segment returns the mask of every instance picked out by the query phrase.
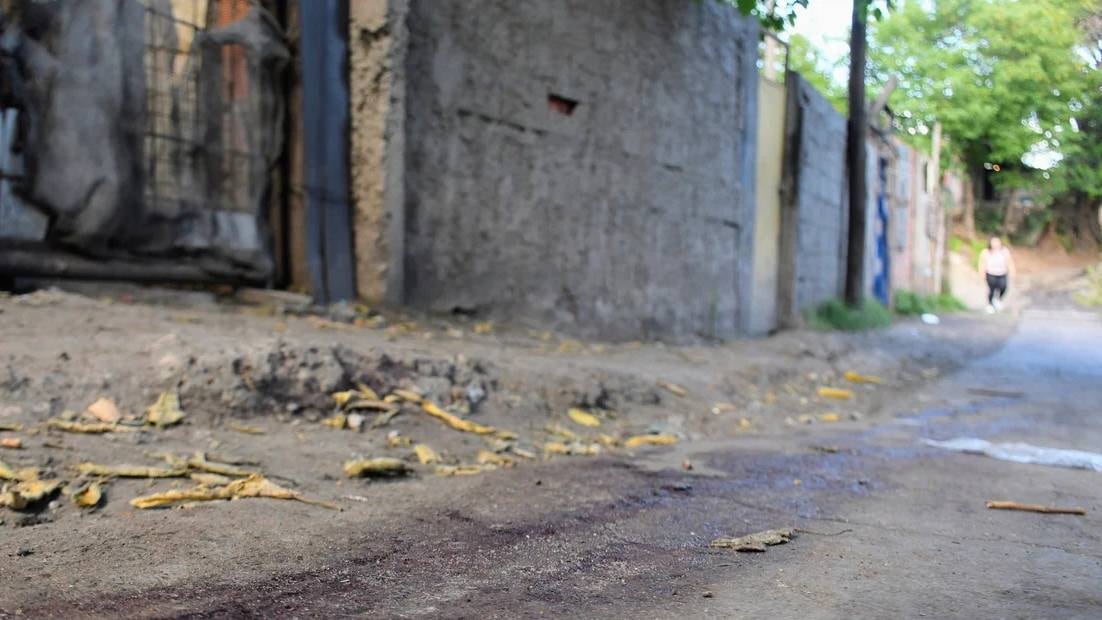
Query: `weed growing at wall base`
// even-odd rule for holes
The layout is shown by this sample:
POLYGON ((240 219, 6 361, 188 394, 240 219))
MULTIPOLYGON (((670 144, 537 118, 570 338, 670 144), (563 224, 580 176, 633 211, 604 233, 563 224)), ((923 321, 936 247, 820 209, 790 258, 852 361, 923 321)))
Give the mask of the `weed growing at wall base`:
POLYGON ((814 329, 822 331, 858 331, 888 327, 891 323, 891 313, 883 306, 875 301, 867 299, 860 308, 851 308, 840 300, 832 299, 807 312, 806 317, 807 324, 814 329))
POLYGON ((896 314, 910 316, 931 313, 945 313, 965 310, 966 306, 956 297, 948 293, 924 295, 906 290, 896 290, 894 297, 894 310, 896 314))

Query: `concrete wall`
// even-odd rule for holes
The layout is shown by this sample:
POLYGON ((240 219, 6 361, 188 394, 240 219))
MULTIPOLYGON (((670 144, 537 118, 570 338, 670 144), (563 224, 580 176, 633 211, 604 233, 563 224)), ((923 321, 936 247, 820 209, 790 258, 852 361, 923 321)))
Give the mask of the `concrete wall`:
POLYGON ((786 79, 788 92, 784 193, 781 220, 781 254, 779 312, 782 326, 799 324, 801 312, 826 300, 842 296, 844 290, 847 219, 845 163, 846 121, 821 94, 796 74, 790 73, 786 79))
POLYGON ((608 338, 726 336, 746 328, 751 287, 757 94, 757 25, 719 3, 676 0, 546 0, 542 2, 412 0, 410 4, 405 128, 405 299, 413 305, 436 310, 464 309, 567 325, 608 338))
POLYGON ((759 105, 756 191, 757 203, 754 232, 753 287, 748 331, 752 334, 766 334, 778 327, 777 315, 778 277, 780 244, 781 190, 785 133, 785 117, 786 95, 785 86, 763 77, 759 83, 759 105))

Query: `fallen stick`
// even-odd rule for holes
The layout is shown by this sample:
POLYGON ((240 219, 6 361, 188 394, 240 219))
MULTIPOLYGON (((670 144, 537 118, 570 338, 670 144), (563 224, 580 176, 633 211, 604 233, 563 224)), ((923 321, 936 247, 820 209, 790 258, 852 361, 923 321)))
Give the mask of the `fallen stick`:
POLYGON ((1086 509, 1075 507, 1068 508, 1056 507, 1034 504, 1025 504, 1013 501, 987 501, 985 506, 989 509, 1012 510, 1051 514, 1061 514, 1086 515, 1086 509))
POLYGON ((1025 396, 1025 393, 1021 391, 974 387, 967 390, 969 393, 981 396, 1004 398, 1021 398, 1025 396))

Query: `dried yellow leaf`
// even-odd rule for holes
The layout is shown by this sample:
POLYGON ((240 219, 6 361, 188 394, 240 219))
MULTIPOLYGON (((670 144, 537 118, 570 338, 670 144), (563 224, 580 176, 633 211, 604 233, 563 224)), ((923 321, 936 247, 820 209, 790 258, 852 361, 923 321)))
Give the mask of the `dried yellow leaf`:
POLYGON ((883 379, 881 377, 870 375, 863 375, 853 371, 846 371, 844 374, 844 378, 849 381, 854 383, 873 384, 879 384, 883 383, 883 379))
POLYGON ((0 462, 0 479, 7 480, 13 480, 17 479, 15 471, 9 466, 1 461, 0 462))
POLYGON ((482 435, 489 435, 494 434, 498 431, 492 427, 486 426, 463 419, 442 409, 434 403, 430 401, 423 401, 421 404, 423 410, 430 415, 440 420, 450 427, 456 430, 482 435))
POLYGON ((164 507, 183 502, 226 500, 248 498, 266 498, 298 501, 339 511, 341 508, 331 503, 305 498, 298 493, 279 486, 259 475, 255 474, 247 478, 235 480, 224 486, 212 488, 201 486, 190 489, 174 490, 136 498, 129 501, 132 506, 142 509, 164 507))
POLYGON ((146 410, 146 423, 155 427, 160 428, 171 426, 180 422, 184 417, 184 412, 180 409, 180 405, 178 395, 172 391, 162 392, 157 401, 146 410))
POLYGON ((741 430, 749 430, 752 426, 752 422, 749 418, 743 417, 738 420, 738 428, 741 430))
POLYGON ((420 463, 426 465, 439 463, 441 460, 439 454, 429 446, 424 444, 418 444, 414 447, 414 451, 420 463))
POLYGON ((605 447, 610 448, 616 447, 619 443, 619 440, 615 437, 611 435, 602 433, 597 436, 596 439, 598 443, 605 447))
POLYGON ((568 411, 568 415, 572 421, 580 425, 588 427, 600 427, 601 421, 596 416, 580 408, 570 408, 568 411))
POLYGON ((0 431, 18 432, 23 430, 23 425, 18 423, 4 423, 0 425, 0 431))
POLYGON ((536 454, 528 450, 514 446, 510 450, 512 454, 525 459, 533 460, 537 458, 536 454))
POLYGON ((415 403, 421 403, 423 399, 421 395, 411 390, 399 389, 392 390, 391 395, 399 398, 405 401, 415 403))
POLYGON ((364 409, 387 412, 396 412, 400 410, 400 405, 395 403, 390 403, 380 400, 365 399, 361 398, 349 402, 345 405, 345 409, 350 411, 353 410, 364 409))
POLYGON ((578 435, 569 429, 558 424, 549 424, 544 428, 547 432, 555 436, 561 437, 567 440, 578 440, 578 435))
POLYGON ((648 434, 646 435, 639 435, 628 438, 625 442, 626 448, 633 448, 643 446, 652 446, 671 445, 677 443, 678 439, 675 436, 663 434, 648 434))
POLYGON ((129 431, 134 429, 124 428, 112 423, 83 423, 64 420, 54 418, 47 421, 47 428, 73 433, 94 434, 99 434, 120 431, 129 431))
POLYGON ((381 400, 379 396, 372 388, 361 382, 357 382, 356 385, 360 397, 364 399, 377 401, 381 400))
POLYGON ((343 414, 337 414, 321 421, 322 425, 330 427, 339 430, 346 428, 347 424, 347 417, 343 414))
POLYGON ((515 465, 515 460, 488 450, 482 449, 477 453, 476 462, 480 465, 492 465, 502 467, 511 467, 515 465))
POLYGON ((348 477, 374 477, 397 476, 408 474, 410 470, 406 462, 400 459, 388 457, 378 457, 378 458, 350 460, 344 463, 343 468, 348 477))
POLYGON ((113 423, 118 422, 121 418, 121 414, 114 402, 106 398, 100 398, 87 407, 86 413, 91 416, 102 422, 109 423, 113 423))
POLYGON ((688 395, 688 391, 682 386, 663 380, 658 380, 656 384, 677 396, 684 397, 688 395))
POLYGON ((254 475, 257 473, 230 464, 210 461, 208 461, 202 452, 196 452, 193 456, 187 459, 187 466, 195 470, 227 476, 240 477, 245 477, 254 475))
POLYGON ((343 408, 346 403, 358 396, 358 392, 354 390, 349 390, 332 393, 332 397, 337 406, 343 408))
POLYGON ((841 388, 825 387, 826 386, 818 388, 818 395, 821 397, 840 400, 847 400, 853 398, 853 392, 850 390, 841 388))
POLYGON ((841 417, 836 413, 825 413, 818 416, 819 422, 830 423, 835 423, 840 421, 841 417))
POLYGON ((82 508, 93 508, 100 504, 103 495, 102 488, 99 482, 93 481, 82 489, 72 494, 72 499, 76 505, 82 508))
POLYGON ((77 471, 83 475, 134 478, 158 478, 181 477, 186 475, 186 468, 175 467, 169 468, 163 468, 146 466, 124 465, 106 465, 89 462, 78 464, 77 471))
POLYGON ((254 426, 234 423, 231 423, 227 425, 233 431, 245 434, 258 435, 262 435, 266 434, 266 430, 262 428, 254 426))
POLYGON ((492 333, 494 330, 494 326, 493 322, 489 321, 477 323, 473 326, 472 331, 476 334, 484 335, 492 333))
POLYGON ((6 486, 4 490, 0 495, 0 505, 16 510, 21 510, 46 499, 53 495, 61 485, 60 481, 48 481, 34 479, 23 481, 6 486))
POLYGON ((438 475, 445 476, 477 475, 486 471, 491 471, 497 468, 495 465, 461 465, 455 466, 439 465, 434 469, 438 475))
POLYGON ((568 444, 560 442, 548 442, 544 444, 544 454, 555 454, 579 456, 594 456, 600 454, 601 450, 600 444, 593 443, 587 444, 580 442, 575 442, 568 444))
POLYGON ((559 442, 546 442, 543 447, 546 454, 569 454, 569 449, 565 443, 559 442))

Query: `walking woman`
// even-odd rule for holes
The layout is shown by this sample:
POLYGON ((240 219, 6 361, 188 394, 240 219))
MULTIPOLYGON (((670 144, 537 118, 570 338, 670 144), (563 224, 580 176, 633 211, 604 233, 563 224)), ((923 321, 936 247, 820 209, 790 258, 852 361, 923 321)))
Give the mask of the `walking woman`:
POLYGON ((1009 250, 998 237, 993 237, 989 240, 988 247, 981 252, 979 259, 979 271, 985 275, 988 288, 988 304, 986 309, 988 313, 993 313, 1002 309, 1002 300, 1005 295, 1008 285, 1008 278, 1016 274, 1016 270, 1012 255, 1009 250))

